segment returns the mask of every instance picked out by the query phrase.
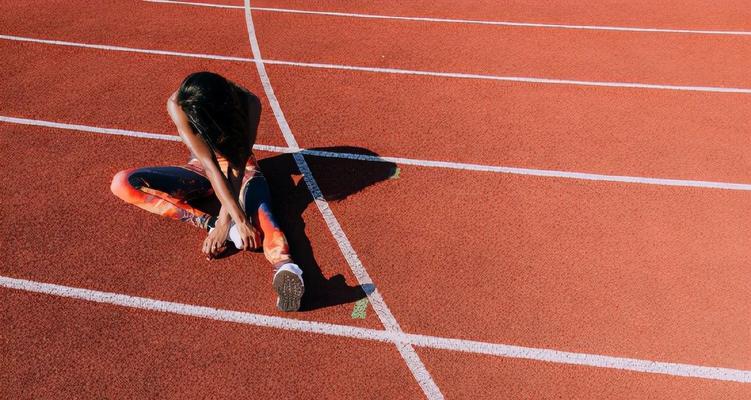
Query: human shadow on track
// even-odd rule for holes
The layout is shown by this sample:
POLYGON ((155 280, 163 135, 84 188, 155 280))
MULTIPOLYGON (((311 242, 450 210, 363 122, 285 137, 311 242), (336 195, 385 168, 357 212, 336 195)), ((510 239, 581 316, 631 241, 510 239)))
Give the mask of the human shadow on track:
MULTIPOLYGON (((300 311, 308 311, 356 301, 365 297, 367 292, 372 292, 373 287, 349 286, 341 273, 328 278, 324 276, 315 257, 311 243, 305 230, 306 226, 302 214, 314 200, 297 167, 292 154, 281 154, 260 160, 259 165, 270 186, 274 214, 287 238, 293 259, 302 268, 305 285, 305 293, 302 300, 300 311)), ((306 154, 305 158, 327 202, 341 201, 367 187, 395 176, 399 172, 396 164, 389 162, 377 162, 352 159, 325 157, 306 154)), ((360 147, 338 146, 310 149, 315 151, 379 156, 371 151, 360 147)), ((210 212, 215 211, 204 205, 195 205, 210 212)), ((331 235, 327 230, 310 234, 331 235)), ((228 253, 223 256, 229 256, 234 253, 228 253)))

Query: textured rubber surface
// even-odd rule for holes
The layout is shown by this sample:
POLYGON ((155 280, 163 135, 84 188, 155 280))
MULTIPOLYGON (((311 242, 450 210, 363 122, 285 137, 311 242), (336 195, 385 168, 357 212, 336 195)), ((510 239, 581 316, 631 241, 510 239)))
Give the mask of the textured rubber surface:
POLYGON ((751 126, 751 118, 738 118, 751 113, 747 95, 694 93, 537 85, 428 77, 386 75, 348 71, 316 70, 271 65, 267 67, 300 145, 305 147, 328 146, 346 143, 360 145, 382 155, 424 159, 610 174, 727 181, 751 183, 751 146, 746 138, 751 126), (342 115, 358 115, 343 119, 342 115), (431 113, 419 112, 429 108, 431 113), (344 87, 340 82, 352 83, 344 87))
MULTIPOLYGON (((133 166, 184 163, 189 155, 186 148, 178 143, 16 125, 0 124, 0 155, 4 159, 15 157, 16 161, 3 166, 0 183, 6 189, 0 202, 0 214, 15 216, 10 224, 0 224, 3 251, 16 255, 0 262, 0 274, 20 278, 206 306, 265 314, 276 313, 276 294, 272 288, 273 269, 261 253, 243 252, 208 262, 200 250, 206 232, 194 227, 161 218, 125 204, 109 191, 111 179, 118 170, 133 166), (39 149, 44 149, 44 157, 40 159, 36 156, 39 149), (38 239, 40 232, 45 232, 43 242, 38 239), (79 221, 101 221, 97 223, 83 223, 79 221)), ((280 220, 291 244, 293 255, 302 267, 308 284, 303 314, 290 314, 289 317, 376 328, 380 326, 377 319, 351 320, 352 302, 364 297, 331 235, 324 235, 327 229, 316 209, 306 206, 311 200, 304 190, 293 185, 293 177, 297 172, 290 156, 258 152, 260 164, 271 187, 280 220)))
MULTIPOLYGON (((305 157, 348 238, 405 332, 586 353, 749 370, 751 286, 749 282, 751 209, 749 193, 563 180, 305 157)), ((512 83, 316 69, 268 65, 270 79, 299 144, 357 153, 611 174, 751 182, 749 96, 512 83)), ((383 328, 366 302, 364 318, 352 318, 353 309, 364 297, 288 154, 259 153, 283 227, 307 280, 297 314, 277 311, 272 269, 260 254, 244 252, 207 263, 200 253, 203 232, 123 204, 109 192, 110 179, 118 170, 134 166, 185 163, 188 153, 180 143, 0 123, 0 216, 0 275, 228 310, 378 329, 383 328)), ((421 390, 393 345, 228 323, 0 289, 0 396, 15 398, 101 397, 106 398, 422 398, 421 390)), ((453 25, 310 16, 257 11, 254 15, 264 57, 458 72, 751 87, 748 38, 453 25)), ((0 115, 174 134, 163 103, 185 75, 196 70, 219 71, 257 93, 263 92, 253 64, 0 41, 0 115)), ((112 0, 93 3, 0 0, 2 34, 177 51, 251 57, 242 11, 112 0)), ((750 385, 416 348, 421 360, 447 398, 699 398, 750 399, 750 385)), ((253 5, 389 14, 577 24, 703 29, 751 29, 748 7, 741 2, 546 2, 436 2, 264 1, 253 5)), ((280 145, 284 143, 265 99, 258 143, 280 145)), ((298 294, 280 278, 280 292, 298 294)), ((297 309, 293 296, 281 308, 297 309)))
POLYGON ((390 398, 417 399, 422 395, 417 384, 404 384, 413 378, 392 345, 311 334, 276 330, 153 312, 137 311, 111 306, 8 290, 0 290, 0 350, 3 360, 0 376, 3 398, 25 399, 96 398, 165 398, 169 399, 218 398, 248 399, 271 398, 308 398, 313 394, 325 398, 369 398, 375 393, 388 393, 390 398), (363 360, 377 360, 377 364, 363 369, 363 360))
POLYGON ((644 399, 666 400, 687 399, 745 399, 751 396, 751 389, 748 384, 717 382, 611 370, 578 366, 566 366, 515 359, 501 359, 480 355, 424 349, 419 349, 419 355, 432 367, 431 371, 436 381, 444 390, 446 398, 519 399, 644 399))
POLYGON ((751 53, 751 42, 748 37, 654 34, 552 29, 512 28, 495 26, 446 24, 273 13, 257 13, 255 18, 261 47, 264 51, 264 57, 269 59, 434 71, 583 80, 740 87, 751 87, 751 76, 746 72, 751 66, 751 60, 741 55, 751 53), (346 29, 347 35, 337 34, 346 29))
POLYGON ((748 369, 751 363, 744 350, 751 344, 749 305, 751 301, 751 280, 745 279, 751 257, 747 248, 751 218, 748 193, 565 180, 402 166, 399 178, 372 187, 352 199, 332 205, 352 243, 365 257, 382 290, 410 299, 390 306, 405 331, 572 351, 748 369), (395 245, 393 238, 404 238, 395 245))
MULTIPOLYGON (((256 6, 376 14, 488 20, 502 20, 526 22, 580 24, 589 25, 614 25, 648 27, 751 30, 751 12, 743 2, 733 1, 720 3, 710 0, 698 0, 682 1, 679 6, 672 2, 656 2, 648 0, 639 0, 624 2, 618 0, 588 1, 569 0, 554 2, 543 0, 506 0, 501 8, 496 0, 474 0, 470 3, 458 2, 450 0, 428 0, 406 1, 380 0, 361 2, 354 2, 347 0, 320 0, 313 2, 305 0, 260 0, 252 4, 256 6)), ((209 3, 243 5, 241 0, 208 0, 209 3)))
MULTIPOLYGON (((233 62, 191 59, 54 46, 0 40, 0 50, 15 57, 0 59, 0 69, 13 72, 0 82, 0 99, 4 115, 167 134, 178 134, 166 111, 166 100, 188 73, 203 70, 217 70, 256 93, 262 92, 258 77, 248 72, 248 64, 233 62)), ((257 143, 283 145, 283 140, 270 112, 262 112, 257 143)), ((261 104, 264 110, 270 109, 264 97, 261 104)))
POLYGON ((304 293, 304 285, 301 277, 289 271, 281 271, 276 273, 273 280, 273 286, 278 296, 277 303, 277 308, 282 311, 288 312, 293 311, 298 311, 301 304, 301 299, 304 293))

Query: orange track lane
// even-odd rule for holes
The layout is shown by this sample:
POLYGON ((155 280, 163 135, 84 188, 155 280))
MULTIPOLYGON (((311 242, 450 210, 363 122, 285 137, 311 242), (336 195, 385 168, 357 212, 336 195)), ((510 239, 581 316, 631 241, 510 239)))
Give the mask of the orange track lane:
MULTIPOLYGON (((605 183, 411 167, 306 157, 325 197, 399 324, 406 332, 578 352, 750 370, 751 285, 748 276, 751 209, 748 192, 605 183)), ((303 147, 339 146, 330 150, 534 168, 685 179, 751 182, 749 95, 581 87, 321 70, 269 65, 270 78, 294 134, 303 147)), ((225 397, 420 398, 423 394, 393 345, 231 324, 0 289, 0 356, 9 368, 0 368, 0 386, 33 398, 63 396, 71 387, 90 397, 225 397)), ((198 250, 205 233, 125 204, 109 192, 110 179, 118 170, 138 166, 185 163, 189 152, 178 143, 0 123, 2 250, 0 275, 183 303, 276 316, 270 267, 261 254, 243 253, 208 263, 198 250)), ((749 37, 608 32, 374 20, 257 11, 253 15, 265 59, 568 79, 751 87, 749 37)), ((175 132, 165 111, 165 100, 186 74, 200 69, 218 71, 262 96, 263 92, 254 64, 71 48, 0 40, 0 72, 0 115, 163 133, 175 132)), ((251 57, 242 10, 107 0, 103 2, 0 2, 0 34, 175 51, 251 57)), ((418 349, 419 355, 447 398, 566 397, 748 398, 748 385, 418 349)), ((697 0, 677 4, 647 2, 509 2, 383 2, 263 0, 252 5, 386 14, 557 23, 698 29, 751 29, 749 9, 737 1, 721 4, 697 0)), ((258 154, 271 186, 276 210, 307 280, 303 312, 282 316, 378 329, 382 325, 369 306, 365 320, 351 318, 353 304, 362 294, 289 155, 258 154)), ((283 146, 284 142, 266 99, 257 142, 283 146)), ((221 4, 243 4, 238 0, 215 0, 221 4)))
POLYGON ((243 57, 249 56, 250 52, 243 14, 224 9, 185 7, 171 7, 166 9, 163 5, 138 1, 103 0, 94 2, 48 1, 23 1, 1 0, 0 5, 0 18, 1 34, 86 43, 199 53, 204 53, 243 57))
POLYGON ((0 289, 0 321, 2 325, 0 344, 3 366, 0 370, 0 382, 4 398, 219 398, 248 399, 289 397, 306 398, 368 398, 374 393, 391 398, 419 398, 421 393, 417 384, 404 384, 414 380, 392 345, 227 323, 153 312, 135 311, 124 308, 0 289))
MULTIPOLYGON (((501 7, 496 0, 476 0, 459 2, 450 0, 435 0, 405 1, 382 0, 355 2, 347 0, 318 0, 314 2, 306 0, 260 0, 250 2, 253 6, 372 14, 463 19, 494 20, 562 24, 609 25, 685 29, 751 30, 751 12, 745 3, 739 0, 718 2, 709 0, 694 0, 679 2, 656 2, 648 0, 638 0, 626 2, 617 0, 597 1, 587 1, 569 0, 553 2, 542 0, 520 0, 504 1, 501 7)), ((207 2, 242 5, 240 0, 206 1, 207 2)))
POLYGON ((751 104, 744 95, 673 92, 554 86, 361 73, 346 71, 322 71, 279 66, 267 66, 294 133, 302 146, 360 145, 383 155, 437 160, 597 173, 746 182, 751 181, 751 146, 747 138, 751 127, 751 104))
MULTIPOLYGON (((1 158, 18 160, 6 166, 0 180, 5 189, 0 204, 2 215, 13 215, 12 222, 2 225, 3 251, 11 256, 0 266, 0 275, 206 306, 276 315, 275 296, 271 284, 272 268, 261 254, 245 253, 210 262, 206 261, 199 248, 206 234, 194 227, 161 218, 125 203, 111 194, 109 187, 112 177, 118 170, 147 165, 181 165, 187 160, 187 149, 179 143, 1 124, 0 128, 1 158)), ((365 320, 351 318, 353 303, 363 295, 354 288, 356 282, 315 208, 300 213, 289 206, 279 217, 284 219, 293 252, 309 280, 309 307, 315 311, 286 316, 379 328, 379 322, 371 312, 365 320), (306 238, 310 241, 311 253, 305 251, 306 238)), ((276 170, 267 175, 276 188, 296 173, 290 156, 258 154, 269 157, 261 166, 273 165, 276 170)), ((309 195, 301 197, 302 187, 293 192, 278 193, 280 202, 309 204, 309 195)))
POLYGON ((574 30, 515 28, 479 25, 441 24, 262 12, 254 15, 263 57, 267 59, 451 72, 596 81, 611 81, 682 85, 751 87, 751 60, 743 55, 751 53, 751 37, 611 32, 574 30))
POLYGON ((378 285, 404 329, 410 332, 570 351, 743 369, 751 368, 746 350, 751 346, 751 285, 748 276, 751 211, 748 193, 603 183, 403 167, 398 179, 373 186, 352 200, 331 204, 342 226, 378 285))
POLYGON ((551 364, 524 360, 495 358, 486 356, 426 349, 418 351, 422 359, 431 366, 431 371, 437 383, 444 391, 446 398, 497 399, 651 399, 657 400, 694 399, 742 400, 751 397, 751 387, 744 384, 681 378, 586 367, 551 364))
MULTIPOLYGON (((251 64, 211 60, 203 60, 52 46, 39 44, 0 41, 0 51, 16 56, 0 60, 0 69, 13 72, 0 82, 0 114, 11 116, 159 133, 177 133, 166 111, 166 99, 189 73, 202 70, 217 71, 257 93, 262 93, 262 88, 251 64)), ((271 112, 263 112, 258 135, 258 143, 283 145, 283 141, 271 112)), ((263 110, 271 110, 264 98, 263 110)))

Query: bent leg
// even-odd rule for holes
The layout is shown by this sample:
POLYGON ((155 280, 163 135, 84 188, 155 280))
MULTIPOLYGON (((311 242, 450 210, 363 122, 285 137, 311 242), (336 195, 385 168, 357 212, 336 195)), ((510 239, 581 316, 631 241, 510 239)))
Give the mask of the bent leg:
POLYGON ((285 236, 275 219, 271 211, 271 200, 270 191, 266 179, 260 171, 256 170, 248 170, 242 186, 240 196, 240 204, 246 214, 251 220, 255 228, 261 231, 263 238, 263 248, 264 254, 268 261, 276 267, 289 262, 292 262, 287 241, 285 236))
POLYGON ((194 170, 175 166, 160 166, 154 167, 134 168, 118 172, 114 177, 111 186, 112 192, 124 201, 156 214, 177 220, 190 223, 198 227, 206 228, 213 217, 191 206, 188 201, 213 194, 210 182, 207 178, 194 170))

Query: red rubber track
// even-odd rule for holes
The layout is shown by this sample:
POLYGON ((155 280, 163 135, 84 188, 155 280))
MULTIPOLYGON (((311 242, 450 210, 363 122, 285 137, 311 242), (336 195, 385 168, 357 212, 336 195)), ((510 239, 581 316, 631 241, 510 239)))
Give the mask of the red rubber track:
MULTIPOLYGON (((260 0, 251 2, 252 6, 371 14, 461 19, 583 25, 602 25, 686 29, 751 30, 751 11, 744 2, 736 0, 718 2, 710 0, 690 0, 677 3, 640 0, 625 2, 617 0, 595 1, 568 0, 553 2, 542 0, 518 0, 504 1, 501 7, 496 0, 476 0, 459 2, 450 0, 432 0, 408 1, 380 0, 355 2, 347 0, 260 0)), ((200 0, 208 3, 242 5, 242 0, 200 0)))
POLYGON ((249 46, 243 13, 213 8, 175 7, 166 8, 159 4, 136 1, 105 0, 93 2, 75 2, 60 0, 33 0, 20 2, 9 0, 2 0, 0 4, 0 24, 4 34, 47 39, 185 52, 219 54, 228 56, 249 57, 249 46))
MULTIPOLYGON (((148 55, 5 41, 0 41, 0 50, 8 54, 16 54, 15 58, 0 60, 0 68, 13 72, 0 83, 3 114, 11 116, 167 134, 178 135, 166 111, 166 100, 188 73, 203 70, 217 70, 255 92, 260 92, 262 88, 257 77, 248 73, 248 65, 244 63, 148 55)), ((258 142, 263 144, 284 145, 283 140, 272 114, 263 112, 258 134, 258 142)), ((262 107, 266 110, 271 110, 264 97, 262 107)))
POLYGON ((368 398, 374 393, 388 393, 390 398, 419 398, 421 394, 418 385, 403 385, 413 379, 398 354, 387 344, 268 329, 159 313, 139 311, 43 295, 4 290, 0 294, 0 318, 3 334, 0 338, 0 354, 4 355, 0 381, 4 398, 240 398, 247 399, 270 398, 309 398, 311 394, 325 398, 368 398), (379 360, 376 366, 366 360, 379 360))
MULTIPOLYGON (((315 175, 331 207, 397 320, 406 332, 597 354, 749 370, 751 284, 748 279, 750 214, 748 192, 591 182, 402 166, 395 177, 389 164, 336 162, 307 157, 315 175)), ((521 84, 268 66, 271 82, 301 146, 359 146, 383 155, 574 171, 750 182, 748 96, 739 95, 521 84)), ((0 355, 9 367, 0 369, 0 386, 14 397, 44 398, 78 394, 90 397, 228 397, 421 398, 421 391, 394 346, 141 311, 2 289, 0 295, 0 355)), ((144 165, 185 163, 187 151, 180 143, 0 123, 1 200, 3 260, 0 275, 191 304, 276 316, 270 267, 260 254, 241 254, 209 263, 198 254, 203 234, 190 226, 164 220, 121 202, 108 191, 111 177, 120 169, 144 165)), ((748 87, 748 38, 507 28, 292 15, 254 11, 264 58, 574 79, 748 87)), ((166 98, 188 72, 206 69, 220 72, 262 95, 254 64, 126 53, 0 40, 0 72, 0 115, 163 133, 174 132, 164 109, 166 98)), ((0 18, 3 34, 142 48, 250 57, 247 33, 242 10, 114 1, 89 3, 3 1, 0 18)), ((417 351, 446 398, 749 398, 750 385, 422 349, 417 351)), ((694 1, 679 7, 638 1, 617 9, 612 2, 582 5, 458 3, 408 4, 285 1, 253 5, 410 15, 707 29, 749 29, 746 7, 694 1)), ((301 210, 282 217, 302 223, 324 292, 356 283, 310 196, 301 197, 299 174, 288 156, 261 153, 274 187, 301 210)), ((365 320, 351 318, 351 301, 285 317, 381 329, 371 307, 365 320)), ((258 143, 284 144, 266 99, 258 143)))
POLYGON ((516 399, 647 399, 664 400, 687 399, 744 399, 749 397, 750 391, 745 384, 682 379, 657 375, 647 375, 630 372, 551 364, 542 364, 525 360, 499 358, 433 350, 420 350, 419 355, 432 367, 431 372, 447 398, 463 399, 468 398, 493 399, 503 398, 516 399))
POLYGON ((747 369, 751 368, 745 349, 751 346, 749 305, 751 301, 751 283, 744 277, 751 261, 747 248, 750 217, 747 192, 616 184, 420 168, 403 166, 399 178, 369 188, 353 199, 331 205, 345 231, 387 298, 410 298, 390 305, 405 331, 571 351, 747 369))
POLYGON ((291 14, 283 13, 259 12, 254 14, 263 57, 267 59, 432 71, 595 81, 607 81, 681 85, 751 87, 751 60, 744 55, 751 53, 751 42, 747 37, 593 31, 583 30, 514 28, 494 26, 432 23, 291 14))
MULTIPOLYGON (((205 260, 199 250, 204 236, 198 229, 188 225, 166 220, 124 203, 109 192, 110 180, 118 170, 147 165, 182 165, 189 158, 186 149, 179 143, 76 132, 34 127, 4 125, 1 137, 3 159, 20 160, 5 167, 0 182, 6 190, 2 203, 3 215, 14 215, 13 223, 1 227, 5 251, 16 256, 3 263, 1 274, 19 278, 185 303, 266 314, 278 312, 274 306, 275 295, 271 286, 272 268, 261 254, 240 254, 210 262, 205 260), (40 161, 33 161, 42 151, 40 161)), ((351 287, 356 284, 336 244, 327 231, 315 208, 304 212, 305 227, 322 274, 328 278, 341 273, 351 287)), ((304 314, 284 314, 285 316, 378 327, 375 319, 352 320, 350 303, 334 310, 320 310, 304 314)), ((258 152, 259 158, 270 155, 258 152)))
MULTIPOLYGON (((751 127, 751 119, 730 122, 727 115, 750 115, 751 111, 744 95, 645 91, 637 91, 631 96, 624 96, 623 89, 541 86, 419 77, 398 77, 339 71, 319 71, 276 66, 268 66, 300 145, 308 147, 358 144, 383 155, 601 173, 743 182, 751 181, 751 150, 746 137, 751 127), (434 114, 414 112, 429 107, 444 121, 436 127, 434 114), (494 86, 503 96, 486 91, 494 86), (338 86, 341 81, 353 82, 353 86, 338 86), (431 142, 441 142, 442 146, 425 146, 431 142), (424 95, 404 97, 411 91, 424 95), (405 119, 410 124, 397 125, 405 119)), ((221 69, 224 73, 259 93, 260 84, 244 63, 145 55, 0 41, 0 50, 19 55, 17 61, 0 60, 2 67, 15 72, 0 84, 6 115, 163 133, 175 132, 166 112, 163 93, 170 93, 187 72, 204 69, 221 69), (54 102, 49 101, 50 87, 56 93, 54 102)), ((284 144, 271 112, 263 113, 257 143, 280 145, 284 144)))
POLYGON ((748 140, 751 123, 751 106, 744 95, 675 92, 524 84, 409 76, 397 76, 346 71, 321 71, 279 66, 267 66, 301 147, 326 146, 345 143, 362 145, 382 155, 435 160, 599 173, 674 178, 746 182, 751 181, 751 146, 748 140))

